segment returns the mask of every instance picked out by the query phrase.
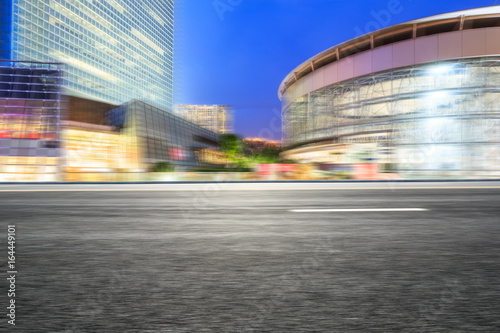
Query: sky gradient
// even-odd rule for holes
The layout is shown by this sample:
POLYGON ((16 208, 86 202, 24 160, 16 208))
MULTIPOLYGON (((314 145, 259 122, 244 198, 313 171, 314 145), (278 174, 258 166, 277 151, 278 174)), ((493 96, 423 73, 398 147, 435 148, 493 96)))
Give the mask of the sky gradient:
POLYGON ((288 73, 303 62, 320 52, 337 44, 373 30, 423 17, 453 11, 494 5, 496 0, 364 0, 360 1, 344 0, 179 0, 176 42, 176 91, 175 103, 190 104, 226 104, 235 106, 235 133, 248 137, 262 136, 274 140, 281 140, 281 132, 279 115, 281 106, 277 93, 280 83, 288 73))

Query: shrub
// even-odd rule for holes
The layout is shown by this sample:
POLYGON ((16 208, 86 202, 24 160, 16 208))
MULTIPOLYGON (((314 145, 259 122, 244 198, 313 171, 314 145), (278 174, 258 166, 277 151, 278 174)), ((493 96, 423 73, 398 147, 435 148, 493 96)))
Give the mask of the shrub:
POLYGON ((173 167, 170 163, 166 162, 158 162, 153 165, 151 169, 152 172, 169 172, 173 171, 174 168, 173 167))

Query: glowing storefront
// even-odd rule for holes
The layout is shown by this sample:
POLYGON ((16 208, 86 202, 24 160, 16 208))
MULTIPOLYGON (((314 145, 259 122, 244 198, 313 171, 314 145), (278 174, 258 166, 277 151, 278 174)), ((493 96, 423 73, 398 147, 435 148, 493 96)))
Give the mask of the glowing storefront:
POLYGON ((53 181, 59 179, 60 139, 60 120, 62 111, 64 107, 60 97, 61 68, 60 64, 27 62, 14 62, 0 64, 0 181, 53 181))
POLYGON ((62 169, 64 180, 69 181, 103 181, 136 180, 140 179, 140 175, 137 171, 139 167, 138 153, 134 138, 124 133, 117 132, 115 128, 105 126, 67 121, 63 121, 62 140, 63 156, 61 169, 62 169))
POLYGON ((386 28, 338 45, 308 60, 289 74, 280 86, 279 95, 282 101, 283 132, 288 150, 298 152, 295 156, 289 153, 287 157, 300 159, 304 146, 310 153, 311 147, 331 145, 338 155, 338 147, 346 146, 341 163, 355 163, 361 160, 373 160, 384 165, 385 169, 410 177, 450 176, 463 177, 500 176, 500 5, 434 16, 386 28))

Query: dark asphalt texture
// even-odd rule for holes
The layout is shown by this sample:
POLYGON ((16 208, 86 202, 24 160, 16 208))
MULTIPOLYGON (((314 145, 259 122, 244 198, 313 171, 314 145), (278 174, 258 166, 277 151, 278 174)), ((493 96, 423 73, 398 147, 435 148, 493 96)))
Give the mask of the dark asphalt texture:
MULTIPOLYGON (((214 186, 198 191, 0 192, 0 234, 4 254, 0 257, 5 277, 7 224, 16 224, 17 233, 16 327, 9 326, 5 314, 0 325, 2 332, 365 332, 500 332, 500 189, 396 189, 245 191, 225 191, 214 186), (301 208, 427 208, 421 212, 347 212, 295 213, 288 210, 301 208)), ((6 279, 2 278, 1 307, 5 313, 8 304, 6 279)))

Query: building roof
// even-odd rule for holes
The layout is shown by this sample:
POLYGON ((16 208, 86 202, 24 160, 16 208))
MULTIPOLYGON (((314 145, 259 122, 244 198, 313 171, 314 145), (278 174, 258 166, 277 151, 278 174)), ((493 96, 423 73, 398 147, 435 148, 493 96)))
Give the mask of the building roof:
POLYGON ((318 54, 299 65, 287 75, 281 83, 278 92, 278 97, 281 99, 285 91, 292 85, 301 78, 319 68, 331 63, 355 54, 363 52, 374 48, 409 39, 447 32, 453 31, 500 26, 500 6, 485 7, 452 12, 426 17, 387 27, 371 32, 336 45, 318 54))

